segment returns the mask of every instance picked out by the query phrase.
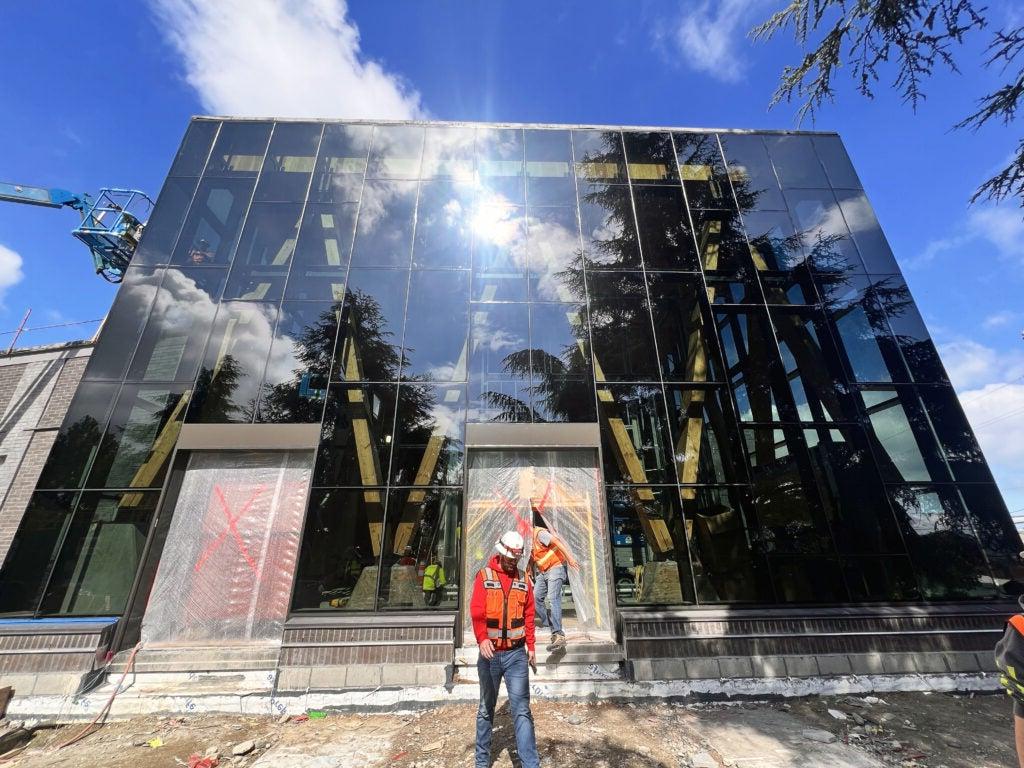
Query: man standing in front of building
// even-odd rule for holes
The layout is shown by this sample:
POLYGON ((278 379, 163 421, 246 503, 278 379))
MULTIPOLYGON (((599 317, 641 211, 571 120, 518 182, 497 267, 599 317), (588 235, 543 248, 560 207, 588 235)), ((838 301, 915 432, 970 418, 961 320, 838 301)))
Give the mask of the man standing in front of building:
POLYGON ((475 759, 476 768, 489 768, 494 712, 501 680, 505 680, 517 749, 523 768, 540 768, 530 701, 529 667, 536 665, 533 586, 528 576, 520 572, 519 563, 524 547, 523 537, 517 531, 508 531, 501 536, 495 547, 496 553, 476 576, 471 598, 470 611, 474 632, 479 648, 478 668, 480 699, 477 717, 475 759))
POLYGON ((533 504, 534 527, 533 532, 532 560, 537 570, 535 590, 535 611, 538 625, 548 625, 551 629, 551 642, 547 647, 547 651, 555 651, 565 647, 566 641, 562 623, 562 588, 568 578, 567 566, 578 570, 579 565, 561 539, 549 530, 536 504, 533 504), (549 594, 551 599, 550 621, 544 600, 549 594))

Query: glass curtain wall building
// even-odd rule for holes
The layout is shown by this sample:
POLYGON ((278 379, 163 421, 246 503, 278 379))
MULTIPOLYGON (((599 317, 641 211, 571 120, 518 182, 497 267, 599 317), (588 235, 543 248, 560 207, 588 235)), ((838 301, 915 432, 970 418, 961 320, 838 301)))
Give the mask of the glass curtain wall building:
POLYGON ((296 566, 291 611, 455 610, 459 605, 467 470, 466 425, 479 422, 597 423, 614 600, 618 605, 791 604, 987 599, 1000 596, 1021 542, 844 147, 836 134, 477 125, 218 120, 198 117, 190 125, 0 576, 0 612, 32 616, 123 615, 139 569, 161 554, 151 530, 182 424, 321 424, 296 566), (444 570, 443 588, 424 599, 393 573, 414 565, 420 580, 431 564, 444 570))

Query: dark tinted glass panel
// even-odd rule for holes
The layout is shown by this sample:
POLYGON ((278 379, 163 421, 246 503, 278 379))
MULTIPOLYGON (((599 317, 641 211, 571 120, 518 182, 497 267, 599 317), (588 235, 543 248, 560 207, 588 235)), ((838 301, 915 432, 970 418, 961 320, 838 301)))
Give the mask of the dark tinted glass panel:
POLYGON ((466 416, 466 386, 440 386, 404 383, 400 386, 398 394, 398 413, 394 443, 390 482, 394 485, 461 485, 464 457, 464 427, 466 416))
POLYGON ((840 189, 835 192, 840 209, 868 272, 877 274, 898 273, 899 269, 894 256, 875 216, 873 209, 862 191, 840 189))
POLYGON ((77 488, 84 481, 86 472, 99 445, 113 401, 120 384, 84 382, 78 387, 36 486, 42 488, 77 488))
POLYGON ((779 274, 762 273, 760 278, 764 292, 766 303, 773 305, 789 305, 794 306, 819 304, 817 291, 810 273, 802 270, 794 272, 779 274))
POLYGON ((539 304, 530 306, 531 328, 530 378, 534 412, 537 420, 552 422, 586 422, 595 420, 593 385, 585 307, 581 305, 559 304, 539 304))
POLYGON ((215 121, 201 121, 193 120, 189 125, 182 143, 169 172, 168 176, 197 176, 201 175, 220 123, 215 121))
POLYGON ((329 389, 313 485, 328 486, 373 486, 385 483, 388 475, 393 438, 396 385, 344 385, 332 384, 329 389))
POLYGON ((365 173, 372 127, 359 125, 327 125, 324 129, 315 171, 309 195, 310 201, 325 202, 357 202, 365 173))
POLYGON ((253 302, 224 302, 219 307, 196 384, 196 389, 187 417, 187 421, 212 423, 251 422, 255 415, 256 405, 278 314, 276 305, 253 302))
POLYGON ((348 381, 393 381, 399 378, 402 335, 407 290, 410 274, 408 270, 373 270, 352 268, 350 273, 342 320, 342 329, 337 348, 334 379, 348 381))
POLYGON ((772 308, 770 312, 781 354, 783 368, 796 409, 799 421, 827 422, 832 421, 854 421, 857 417, 844 383, 840 363, 831 341, 831 336, 820 313, 809 309, 800 310, 772 308))
POLYGON ((738 204, 741 211, 754 210, 785 210, 786 206, 780 190, 778 181, 768 156, 767 150, 761 137, 756 135, 730 134, 719 135, 738 204))
POLYGON ((1001 586, 1010 578, 1020 579, 1020 562, 1021 538, 1014 525, 999 490, 993 483, 959 485, 960 495, 970 520, 984 550, 994 577, 1001 586))
POLYGON ((163 187, 152 215, 146 224, 143 237, 132 258, 132 265, 160 264, 169 263, 174 245, 182 226, 198 184, 198 178, 168 178, 163 187))
POLYGON ((582 181, 584 179, 607 182, 623 182, 627 179, 621 134, 616 131, 573 131, 574 153, 577 177, 582 181))
POLYGON ((194 377, 216 310, 225 281, 226 270, 203 268, 172 268, 167 270, 152 312, 143 332, 128 374, 128 379, 154 381, 191 381, 194 377))
POLYGON ((595 273, 588 273, 588 291, 590 298, 590 315, 595 368, 599 380, 658 381, 658 364, 654 343, 649 307, 642 277, 632 273, 595 273))
POLYGON ((674 138, 679 166, 688 204, 691 209, 736 209, 728 177, 715 134, 704 134, 675 133, 674 138))
POLYGON ((864 268, 845 221, 832 192, 828 190, 787 190, 786 196, 794 222, 807 250, 809 264, 815 271, 841 275, 864 272, 864 268))
POLYGON ((736 403, 738 415, 741 421, 767 422, 781 420, 778 395, 780 368, 776 351, 774 334, 765 311, 715 312, 715 321, 724 353, 728 377, 736 403))
POLYGON ((477 128, 477 169, 485 200, 497 204, 505 204, 509 203, 522 204, 525 199, 524 171, 525 157, 523 131, 516 129, 477 128))
POLYGON ((747 459, 753 483, 753 505, 759 525, 762 546, 766 552, 823 552, 833 549, 827 523, 820 511, 815 497, 813 475, 806 445, 798 431, 764 428, 748 429, 743 430, 747 459))
POLYGON ((839 291, 835 283, 826 288, 830 295, 826 297, 825 305, 836 332, 836 339, 845 358, 851 377, 859 382, 875 382, 906 381, 907 377, 901 356, 883 315, 875 301, 855 289, 850 296, 837 297, 839 291))
POLYGON ((475 146, 475 129, 469 128, 428 127, 426 131, 421 174, 422 178, 432 178, 453 179, 465 182, 472 182, 475 166, 474 150, 475 146))
POLYGON ((37 493, 32 495, 16 535, 13 539, 0 575, 0 613, 18 613, 35 612, 51 568, 57 555, 77 493, 37 493))
POLYGON ((321 418, 338 328, 341 304, 326 302, 286 302, 282 305, 269 356, 259 404, 258 421, 288 423, 319 422, 321 418))
POLYGON ((736 489, 722 488, 685 488, 680 491, 698 602, 705 603, 720 603, 756 601, 773 602, 773 597, 770 579, 764 557, 753 550, 751 534, 747 527, 736 489))
POLYGON ((308 203, 305 210, 285 293, 285 299, 320 300, 342 301, 344 295, 346 274, 349 262, 357 205, 353 203, 308 203))
POLYGON ((843 578, 843 573, 839 561, 833 558, 813 557, 772 557, 771 568, 778 601, 782 603, 832 603, 845 602, 849 599, 843 578))
POLYGON ((588 268, 605 269, 640 269, 641 263, 632 200, 628 186, 581 181, 579 185, 579 206, 582 229, 584 257, 588 268))
POLYGON ((394 490, 389 493, 383 555, 379 605, 380 609, 457 610, 459 597, 459 555, 462 497, 461 490, 394 490))
POLYGON ((903 553, 903 547, 896 525, 885 498, 882 485, 863 434, 858 427, 845 427, 833 429, 803 430, 820 496, 838 549, 842 552, 856 554, 885 553, 903 553))
POLYGON ((474 215, 474 192, 470 183, 457 181, 433 181, 424 183, 420 186, 413 254, 413 266, 419 268, 469 268, 473 229, 476 222, 474 215))
POLYGON ((670 133, 639 133, 625 132, 623 136, 629 177, 634 184, 670 184, 677 187, 679 181, 675 153, 670 133))
POLYGON ((172 262, 181 265, 204 266, 215 265, 224 266, 228 264, 239 237, 243 218, 248 208, 253 189, 253 181, 246 179, 204 179, 200 184, 174 251, 172 262))
POLYGON ((277 123, 263 165, 255 195, 256 201, 273 201, 294 202, 305 200, 314 166, 323 125, 315 124, 291 123, 277 123))
POLYGON ((417 184, 413 182, 368 182, 364 188, 357 221, 352 263, 358 267, 408 267, 410 260, 417 184))
POLYGON ((955 599, 992 596, 994 588, 984 557, 965 510, 951 487, 901 487, 891 489, 891 499, 922 590, 926 598, 955 599))
POLYGON ((271 133, 272 124, 268 122, 227 122, 222 125, 205 170, 205 176, 227 176, 255 178, 259 172, 271 133))
POLYGON ((134 347, 134 340, 138 339, 149 314, 164 272, 146 268, 128 268, 113 305, 105 320, 99 341, 90 358, 84 376, 85 380, 106 379, 121 379, 130 362, 134 347))
POLYGON ((870 420, 869 436, 872 440, 879 466, 885 480, 910 482, 935 480, 940 481, 949 479, 946 468, 928 421, 912 388, 861 391, 860 395, 870 420))
POLYGON ((250 209, 242 235, 234 258, 225 293, 225 299, 268 300, 278 300, 282 297, 285 283, 297 239, 302 207, 301 203, 293 204, 254 203, 250 209))
POLYGON ((294 588, 293 609, 374 610, 384 517, 384 489, 360 490, 326 489, 312 491, 304 529, 294 588))
POLYGON ((530 422, 534 420, 529 387, 529 323, 528 304, 476 304, 471 307, 471 340, 469 366, 469 421, 484 421, 530 422))
POLYGON ((691 271, 699 271, 699 260, 683 201, 682 190, 677 187, 633 186, 633 192, 640 238, 641 250, 647 269, 675 269, 691 271))
POLYGON ((829 184, 821 164, 816 156, 810 135, 788 135, 786 136, 766 136, 765 140, 771 158, 783 188, 828 188, 829 184))
POLYGON ((904 291, 905 301, 880 302, 884 308, 897 343, 914 381, 921 383, 947 383, 948 379, 935 347, 921 317, 908 292, 904 291))
POLYGON ((746 477, 738 457, 736 425, 727 401, 727 395, 718 388, 670 386, 666 390, 678 482, 686 484, 716 484, 745 482, 746 477))
POLYGON ((824 168, 833 188, 860 189, 862 185, 852 165, 841 140, 838 136, 819 135, 812 138, 816 153, 824 168))
POLYGON ((602 439, 604 468, 607 482, 644 483, 674 483, 675 479, 671 446, 662 390, 659 386, 639 385, 610 385, 598 384, 597 395, 602 439))
POLYGON ((842 557, 843 570, 852 600, 862 602, 920 600, 921 596, 910 560, 907 556, 873 556, 869 557, 842 557))
POLYGON ((721 305, 739 304, 743 305, 752 304, 763 305, 764 301, 756 278, 751 275, 742 275, 735 277, 707 274, 705 278, 707 285, 707 297, 712 304, 721 305))
POLYGON ((701 382, 723 380, 723 374, 714 343, 709 339, 703 300, 704 284, 699 275, 672 273, 648 273, 647 277, 662 374, 666 380, 701 382))
POLYGON ((65 615, 117 615, 123 613, 140 563, 149 529, 159 496, 158 492, 120 494, 116 492, 84 492, 80 499, 41 606, 41 613, 65 615))
POLYGON ((607 492, 607 506, 611 518, 615 587, 617 602, 621 605, 650 604, 685 604, 694 602, 693 578, 690 569, 687 547, 686 527, 680 510, 678 494, 676 488, 622 488, 608 487, 607 492))
POLYGON ((575 181, 572 169, 572 150, 570 132, 550 130, 526 130, 525 134, 526 144, 527 198, 529 205, 534 206, 554 205, 559 206, 575 205, 576 195, 575 181))
POLYGON ((701 265, 705 271, 712 272, 716 271, 737 274, 750 273, 753 267, 748 246, 738 215, 734 211, 721 210, 692 210, 693 222, 701 265))
POLYGON ((469 326, 469 273, 464 271, 424 271, 416 270, 412 273, 405 329, 402 378, 444 382, 453 381, 465 381, 466 375, 467 341, 469 326))
POLYGON ((801 239, 796 233, 789 216, 785 211, 752 211, 743 214, 743 222, 746 232, 752 261, 758 270, 787 270, 796 269, 805 264, 805 255, 801 239))
POLYGON ((424 139, 424 128, 420 126, 375 126, 367 170, 367 178, 415 179, 419 176, 424 139))
POLYGON ((923 404, 933 432, 937 437, 945 458, 955 479, 962 482, 992 482, 992 477, 980 448, 961 408, 959 400, 954 390, 948 387, 918 387, 918 394, 923 404))
POLYGON ((182 423, 191 392, 185 384, 173 387, 138 385, 125 385, 121 390, 90 472, 86 486, 94 488, 158 488, 162 486, 170 457, 182 423))
POLYGON ((531 207, 527 219, 527 256, 530 284, 531 299, 535 301, 578 301, 584 299, 584 282, 580 251, 579 230, 576 207, 531 207))

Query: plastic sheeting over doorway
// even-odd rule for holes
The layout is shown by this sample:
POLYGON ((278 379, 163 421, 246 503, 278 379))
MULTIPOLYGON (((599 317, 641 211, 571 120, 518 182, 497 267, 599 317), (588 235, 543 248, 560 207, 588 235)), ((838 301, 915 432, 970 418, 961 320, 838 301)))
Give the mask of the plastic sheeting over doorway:
POLYGON ((312 452, 197 452, 190 456, 142 626, 142 640, 147 644, 237 644, 249 642, 280 642, 289 606, 312 464, 312 452))
MULTIPOLYGON (((549 529, 563 540, 581 567, 568 570, 573 606, 579 629, 588 634, 602 634, 610 631, 607 518, 600 497, 600 481, 596 452, 589 450, 474 450, 469 453, 468 497, 466 508, 466 584, 471 585, 476 574, 494 552, 494 544, 505 530, 517 530, 525 537, 526 547, 521 567, 526 567, 532 543, 534 508, 538 511, 549 529)), ((471 632, 471 622, 466 617, 467 632, 471 632)), ((466 589, 466 606, 471 590, 466 589)))

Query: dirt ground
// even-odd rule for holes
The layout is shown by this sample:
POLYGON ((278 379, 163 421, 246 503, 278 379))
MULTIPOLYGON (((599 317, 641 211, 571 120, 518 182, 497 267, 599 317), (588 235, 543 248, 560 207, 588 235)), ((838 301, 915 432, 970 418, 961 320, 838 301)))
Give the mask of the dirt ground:
MULTIPOLYGON (((892 766, 939 768, 1008 768, 1015 766, 1010 703, 1000 695, 935 694, 892 694, 879 697, 834 697, 734 704, 701 704, 657 701, 578 703, 534 700, 533 709, 543 766, 573 768, 691 768, 870 768, 892 766)), ((55 727, 28 722, 34 734, 21 751, 0 758, 0 764, 36 768, 56 766, 101 766, 105 768, 158 768, 189 765, 191 755, 212 757, 209 763, 232 768, 385 768, 450 768, 473 765, 475 706, 462 704, 393 714, 325 713, 326 717, 280 719, 215 715, 150 718, 108 723, 78 743, 60 750, 55 747, 82 729, 82 725, 55 727), (232 756, 233 748, 249 741, 256 743, 245 755, 232 756)), ((499 768, 515 766, 511 723, 505 705, 498 704, 493 764, 499 768)))

